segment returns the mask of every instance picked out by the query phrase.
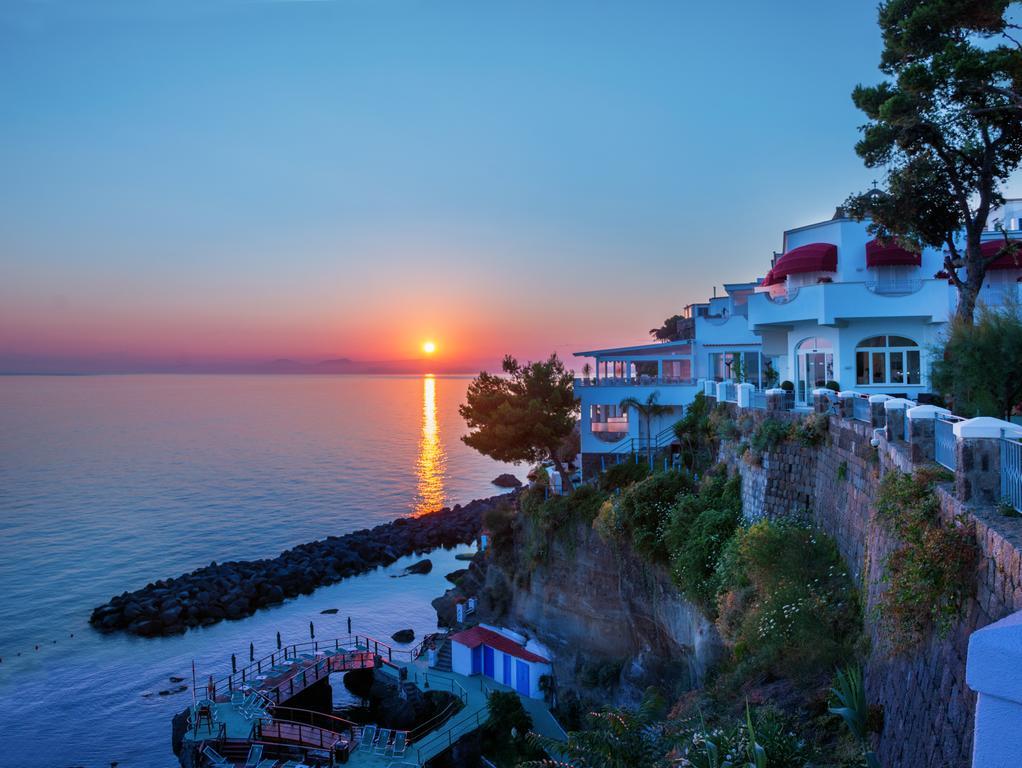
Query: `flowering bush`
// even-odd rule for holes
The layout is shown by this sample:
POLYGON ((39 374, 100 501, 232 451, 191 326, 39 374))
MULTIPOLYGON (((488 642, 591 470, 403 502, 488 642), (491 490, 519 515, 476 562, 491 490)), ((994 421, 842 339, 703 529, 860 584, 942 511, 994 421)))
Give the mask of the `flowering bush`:
POLYGON ((924 472, 909 475, 893 471, 886 474, 881 482, 877 505, 878 518, 901 540, 901 544, 888 556, 885 565, 888 574, 887 585, 879 606, 880 616, 886 627, 891 648, 896 654, 916 646, 933 627, 944 636, 958 619, 965 603, 973 592, 976 550, 974 529, 960 520, 948 522, 941 519, 939 501, 932 485, 941 475, 924 472))
POLYGON ((736 658, 743 666, 799 679, 808 679, 850 656, 860 625, 857 594, 832 540, 812 528, 792 522, 763 521, 738 532, 735 542, 720 559, 718 610, 718 627, 724 639, 732 645, 736 658))
POLYGON ((622 494, 619 503, 619 512, 625 526, 630 533, 636 550, 656 562, 666 562, 670 557, 663 541, 664 529, 669 519, 673 506, 680 493, 691 493, 694 487, 692 478, 686 473, 670 471, 655 474, 632 486, 622 494))

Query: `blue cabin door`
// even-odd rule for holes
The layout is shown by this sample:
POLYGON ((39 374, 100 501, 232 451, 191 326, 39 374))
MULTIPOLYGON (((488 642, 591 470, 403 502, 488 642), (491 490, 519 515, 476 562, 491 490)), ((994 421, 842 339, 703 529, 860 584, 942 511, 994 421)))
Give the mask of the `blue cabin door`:
POLYGON ((530 672, 528 663, 516 659, 516 683, 515 688, 518 693, 527 697, 530 696, 530 672))
POLYGON ((512 685, 511 658, 508 654, 503 654, 503 684, 509 687, 512 685))
POLYGON ((482 646, 483 650, 483 674, 491 679, 495 679, 494 650, 488 646, 482 646))
POLYGON ((482 655, 482 646, 477 646, 471 650, 471 675, 479 674, 481 671, 482 661, 481 663, 482 655))

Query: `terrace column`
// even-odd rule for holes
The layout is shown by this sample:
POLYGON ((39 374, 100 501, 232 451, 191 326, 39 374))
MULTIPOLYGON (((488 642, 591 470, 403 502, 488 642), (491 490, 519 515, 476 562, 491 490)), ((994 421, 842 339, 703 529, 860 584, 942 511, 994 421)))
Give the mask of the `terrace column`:
POLYGON ((747 409, 752 407, 752 399, 755 388, 751 383, 742 383, 737 385, 737 395, 736 399, 739 408, 747 409))
POLYGON ((979 417, 958 422, 952 426, 956 441, 956 459, 955 488, 956 496, 960 501, 981 504, 996 504, 1000 499, 1000 464, 1001 442, 1003 436, 1022 438, 1022 427, 1009 422, 990 417, 979 417))
POLYGON ((663 359, 658 359, 657 364, 657 381, 662 383, 663 379, 663 359))
POLYGON ((978 694, 976 703, 972 762, 972 768, 999 768, 1017 764, 1022 750, 1022 612, 1016 612, 975 632, 969 638, 966 673, 966 681, 969 687, 978 694))
POLYGON ((767 412, 787 411, 786 391, 781 388, 771 388, 766 391, 767 412))
POLYGON ((905 437, 909 445, 912 463, 918 463, 935 460, 935 420, 938 415, 951 415, 949 410, 932 405, 921 405, 905 409, 905 437))
POLYGON ((868 397, 870 405, 871 421, 871 426, 875 429, 886 427, 886 415, 883 404, 888 400, 892 399, 890 396, 882 394, 875 394, 868 397))
POLYGON ((887 433, 886 436, 888 441, 898 441, 905 440, 906 436, 905 423, 905 413, 907 408, 915 406, 915 402, 902 398, 894 398, 883 403, 887 433))
POLYGON ((840 411, 843 418, 850 420, 854 418, 854 399, 858 393, 846 390, 838 393, 840 411))

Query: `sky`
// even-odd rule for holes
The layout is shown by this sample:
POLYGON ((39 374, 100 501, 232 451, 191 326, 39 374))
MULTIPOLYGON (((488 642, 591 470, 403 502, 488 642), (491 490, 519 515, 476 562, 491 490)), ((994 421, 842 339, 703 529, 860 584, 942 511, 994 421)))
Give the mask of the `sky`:
POLYGON ((436 340, 438 360, 488 367, 508 352, 526 359, 645 340, 647 330, 723 283, 764 275, 784 229, 828 218, 837 204, 878 177, 852 151, 861 120, 848 95, 858 82, 876 82, 880 43, 873 3, 856 0, 753 2, 349 0, 5 1, 0 11, 0 368, 225 363, 283 358, 384 360, 418 358, 424 339, 436 340))

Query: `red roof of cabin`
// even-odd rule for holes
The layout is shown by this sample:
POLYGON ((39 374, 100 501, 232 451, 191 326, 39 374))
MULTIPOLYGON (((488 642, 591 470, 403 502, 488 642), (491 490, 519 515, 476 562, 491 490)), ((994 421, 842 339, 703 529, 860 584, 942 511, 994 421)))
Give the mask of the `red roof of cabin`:
POLYGON ((806 273, 822 271, 831 272, 837 272, 837 246, 829 243, 811 243, 793 249, 782 255, 767 274, 762 285, 770 285, 782 282, 790 274, 806 273))
POLYGON ((886 244, 874 239, 866 243, 866 267, 893 266, 907 265, 912 266, 921 266, 921 254, 912 252, 898 246, 893 240, 886 244))
POLYGON ((485 645, 517 658, 527 661, 548 663, 549 660, 527 650, 523 646, 511 639, 501 634, 480 626, 476 626, 452 635, 451 640, 471 648, 485 645))
MULTIPOLYGON (((1020 247, 1016 248, 1013 253, 1009 253, 1001 256, 988 264, 987 269, 997 270, 998 269, 1022 269, 1022 240, 1018 239, 1011 239, 1011 243, 1018 243, 1020 247)), ((986 257, 995 256, 1004 246, 1004 240, 1002 238, 994 240, 989 240, 981 244, 981 253, 986 257)))

